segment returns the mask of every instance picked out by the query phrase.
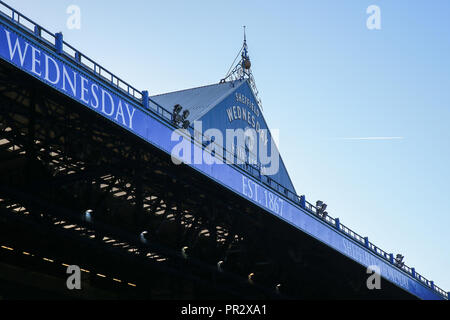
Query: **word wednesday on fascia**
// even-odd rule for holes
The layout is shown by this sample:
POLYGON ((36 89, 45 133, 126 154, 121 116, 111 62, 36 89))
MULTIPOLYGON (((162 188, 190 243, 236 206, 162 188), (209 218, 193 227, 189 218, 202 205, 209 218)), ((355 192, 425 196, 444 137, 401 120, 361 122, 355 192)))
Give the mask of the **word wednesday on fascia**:
POLYGON ((31 44, 14 33, 0 27, 0 54, 15 64, 25 69, 42 80, 58 88, 93 109, 97 110, 110 119, 133 130, 133 121, 136 109, 125 102, 116 95, 107 91, 93 81, 87 78, 69 66, 54 58, 45 52, 38 49, 31 44))
POLYGON ((200 315, 207 316, 210 318, 212 318, 213 317, 216 310, 216 308, 214 307, 200 307, 202 306, 197 307, 190 304, 186 307, 182 307, 181 312, 182 315, 200 315))

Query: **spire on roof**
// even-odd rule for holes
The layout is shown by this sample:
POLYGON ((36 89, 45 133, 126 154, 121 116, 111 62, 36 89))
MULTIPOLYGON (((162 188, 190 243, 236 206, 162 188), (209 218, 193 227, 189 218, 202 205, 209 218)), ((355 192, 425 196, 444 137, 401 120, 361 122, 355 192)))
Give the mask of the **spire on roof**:
POLYGON ((262 109, 262 104, 261 100, 258 95, 258 92, 251 68, 252 66, 250 58, 248 51, 248 48, 246 36, 246 26, 243 26, 244 30, 244 40, 243 45, 240 50, 228 72, 224 78, 220 82, 222 83, 227 81, 244 80, 244 79, 248 80, 251 87, 254 93, 256 99, 261 109, 262 109), (238 58, 240 54, 241 59, 236 65, 235 63, 238 58))
POLYGON ((251 70, 251 63, 250 58, 248 54, 248 48, 246 38, 246 26, 243 26, 244 30, 244 40, 242 52, 242 58, 241 60, 243 73, 242 75, 243 77, 247 76, 249 77, 251 73, 250 68, 251 70))

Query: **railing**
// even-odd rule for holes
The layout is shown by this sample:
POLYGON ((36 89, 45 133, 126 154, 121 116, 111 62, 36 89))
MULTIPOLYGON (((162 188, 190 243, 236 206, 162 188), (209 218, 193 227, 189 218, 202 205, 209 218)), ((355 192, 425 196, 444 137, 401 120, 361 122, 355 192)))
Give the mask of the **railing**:
MULTIPOLYGON (((151 99, 145 100, 146 95, 121 79, 64 41, 62 41, 62 35, 54 34, 34 22, 0 0, 0 15, 4 17, 32 35, 38 41, 54 50, 87 71, 92 73, 133 101, 148 111, 150 111, 166 121, 170 125, 172 125, 172 113, 151 99)), ((445 291, 434 284, 434 282, 427 279, 408 266, 396 264, 392 254, 387 253, 370 242, 365 238, 340 223, 339 219, 333 218, 329 216, 324 217, 315 206, 305 200, 304 196, 299 196, 275 181, 269 177, 262 175, 260 168, 241 161, 245 164, 233 164, 234 166, 250 175, 275 192, 291 201, 318 219, 331 226, 358 243, 403 272, 407 274, 431 289, 446 299, 449 299, 449 294, 445 291)), ((224 148, 223 159, 226 162, 226 154, 230 152, 224 148)), ((203 148, 208 147, 204 143, 203 148)), ((195 130, 191 126, 190 130, 195 130)), ((231 156, 236 158, 236 154, 231 156)))
MULTIPOLYGON (((62 41, 61 53, 70 58, 80 65, 89 70, 117 89, 128 96, 137 100, 142 100, 142 93, 138 90, 115 75, 64 41, 62 41)), ((34 34, 39 41, 55 49, 57 42, 57 35, 52 33, 3 2, 4 1, 0 1, 0 12, 5 16, 11 19, 11 21, 19 25, 29 32, 34 34)))

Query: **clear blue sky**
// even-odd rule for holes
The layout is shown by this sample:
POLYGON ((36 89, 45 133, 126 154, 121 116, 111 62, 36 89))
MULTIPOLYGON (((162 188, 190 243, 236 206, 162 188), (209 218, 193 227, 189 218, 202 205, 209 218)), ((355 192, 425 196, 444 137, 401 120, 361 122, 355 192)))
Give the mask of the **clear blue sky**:
POLYGON ((247 25, 249 46, 255 78, 263 100, 265 117, 270 127, 280 129, 281 153, 298 193, 305 194, 311 202, 320 199, 329 203, 329 213, 388 252, 404 254, 406 262, 445 290, 450 290, 450 254, 448 233, 450 224, 450 18, 450 4, 449 0, 417 1, 346 0, 270 1, 159 1, 137 0, 123 1, 89 0, 5 0, 9 4, 52 31, 62 31, 67 41, 139 89, 146 89, 155 94, 219 82, 225 74, 242 44, 242 26, 247 25), (82 8, 82 30, 68 30, 66 9, 72 3, 82 8), (381 8, 382 30, 370 31, 366 28, 367 7, 374 4, 381 8), (382 140, 361 140, 370 137, 397 137, 402 139, 382 140))

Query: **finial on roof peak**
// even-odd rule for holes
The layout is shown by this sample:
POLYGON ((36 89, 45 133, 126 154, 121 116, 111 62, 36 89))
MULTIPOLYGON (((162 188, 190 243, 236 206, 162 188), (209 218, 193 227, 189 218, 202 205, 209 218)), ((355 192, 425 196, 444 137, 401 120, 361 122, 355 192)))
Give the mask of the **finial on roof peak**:
POLYGON ((224 82, 228 80, 240 80, 247 79, 251 77, 251 61, 249 56, 248 49, 246 34, 246 26, 243 26, 244 30, 244 41, 242 46, 232 65, 227 73, 225 77, 221 82, 224 82), (240 54, 241 59, 236 65, 235 63, 238 58, 240 54))
POLYGON ((219 82, 223 83, 227 81, 244 80, 248 80, 258 102, 261 106, 262 104, 258 96, 258 91, 256 87, 255 81, 251 69, 252 65, 249 54, 247 42, 246 31, 247 26, 243 26, 244 32, 244 41, 242 46, 232 65, 224 78, 219 82), (241 60, 236 64, 237 59, 241 54, 241 60))

